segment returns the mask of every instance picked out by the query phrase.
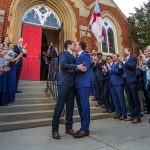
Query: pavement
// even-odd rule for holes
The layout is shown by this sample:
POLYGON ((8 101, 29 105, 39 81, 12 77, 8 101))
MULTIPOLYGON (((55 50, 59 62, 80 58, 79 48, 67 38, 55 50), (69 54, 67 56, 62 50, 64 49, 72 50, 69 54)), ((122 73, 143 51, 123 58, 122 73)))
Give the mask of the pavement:
MULTIPOLYGON (((142 119, 142 123, 134 125, 133 125, 129 122, 121 121, 110 119, 103 119, 99 120, 91 121, 90 133, 91 133, 89 137, 87 137, 80 139, 75 139, 71 136, 65 134, 65 129, 64 125, 61 125, 59 131, 61 136, 61 140, 54 140, 51 136, 51 127, 44 127, 27 129, 21 130, 17 130, 5 132, 0 132, 0 150, 150 150, 150 123, 148 123, 148 118, 150 118, 150 115, 145 115, 142 119)), ((80 125, 80 123, 75 123, 74 125, 74 129, 79 129, 80 125)))

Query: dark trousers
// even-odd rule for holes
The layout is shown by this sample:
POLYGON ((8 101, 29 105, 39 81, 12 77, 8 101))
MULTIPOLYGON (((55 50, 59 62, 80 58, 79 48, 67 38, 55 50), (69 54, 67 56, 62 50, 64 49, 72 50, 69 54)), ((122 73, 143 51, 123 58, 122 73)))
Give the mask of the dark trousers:
POLYGON ((114 110, 114 106, 113 101, 111 97, 110 87, 108 78, 106 81, 105 79, 104 88, 104 101, 106 110, 112 110, 113 111, 114 110))
POLYGON ((143 74, 144 90, 143 89, 145 100, 147 111, 150 112, 150 92, 147 88, 146 90, 145 87, 147 83, 146 75, 146 71, 144 71, 143 74))
POLYGON ((147 112, 150 112, 150 98, 148 92, 150 92, 150 91, 147 90, 149 89, 144 89, 143 92, 144 92, 145 102, 146 104, 147 112))
POLYGON ((90 121, 90 109, 89 98, 90 88, 77 88, 76 91, 76 99, 78 107, 79 113, 81 120, 81 126, 80 130, 83 131, 89 131, 90 121))
POLYGON ((140 104, 138 96, 138 92, 136 88, 136 84, 130 84, 126 83, 125 88, 126 93, 127 95, 129 106, 129 110, 131 114, 131 117, 136 118, 140 118, 140 104))
POLYGON ((18 90, 18 85, 21 73, 22 69, 22 66, 18 65, 16 67, 16 90, 18 90))
POLYGON ((49 64, 42 64, 42 65, 41 69, 42 67, 41 71, 42 69, 41 73, 42 71, 41 76, 41 80, 47 80, 48 74, 48 70, 49 64))
POLYGON ((58 98, 57 103, 55 107, 53 118, 52 125, 52 130, 54 131, 58 131, 59 127, 59 120, 61 116, 62 112, 64 108, 65 103, 66 105, 66 124, 65 122, 66 126, 66 129, 72 129, 73 120, 72 116, 73 118, 74 104, 74 93, 75 89, 73 87, 59 86, 58 87, 58 98))
POLYGON ((104 80, 96 80, 96 100, 97 100, 99 104, 104 104, 104 80))
POLYGON ((121 116, 126 116, 127 115, 127 111, 124 97, 124 92, 123 85, 112 85, 111 88, 111 93, 113 101, 115 107, 116 115, 121 116))

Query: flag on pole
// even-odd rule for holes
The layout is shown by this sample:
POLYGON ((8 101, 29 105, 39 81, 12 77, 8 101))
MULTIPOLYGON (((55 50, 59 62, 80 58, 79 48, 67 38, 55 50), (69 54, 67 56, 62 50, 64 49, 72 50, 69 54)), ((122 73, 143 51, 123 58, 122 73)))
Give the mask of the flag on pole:
POLYGON ((96 3, 93 14, 92 15, 90 23, 91 27, 91 29, 96 38, 98 42, 101 42, 102 41, 104 37, 103 26, 101 15, 101 13, 99 5, 98 0, 96 0, 96 3))

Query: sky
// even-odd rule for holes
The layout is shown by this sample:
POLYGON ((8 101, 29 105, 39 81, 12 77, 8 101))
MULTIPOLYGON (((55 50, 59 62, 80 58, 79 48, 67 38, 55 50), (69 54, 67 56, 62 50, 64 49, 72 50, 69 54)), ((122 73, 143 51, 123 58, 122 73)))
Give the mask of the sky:
POLYGON ((128 18, 129 14, 130 13, 134 13, 135 11, 134 12, 134 7, 138 7, 139 8, 144 2, 148 2, 148 0, 114 0, 114 1, 122 11, 128 18))

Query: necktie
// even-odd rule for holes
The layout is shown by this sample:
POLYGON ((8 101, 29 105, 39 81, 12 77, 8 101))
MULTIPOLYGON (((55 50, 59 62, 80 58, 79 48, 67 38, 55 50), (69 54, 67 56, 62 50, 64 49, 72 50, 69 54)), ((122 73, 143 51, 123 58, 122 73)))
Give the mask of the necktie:
POLYGON ((79 56, 79 54, 76 54, 76 60, 79 56))

